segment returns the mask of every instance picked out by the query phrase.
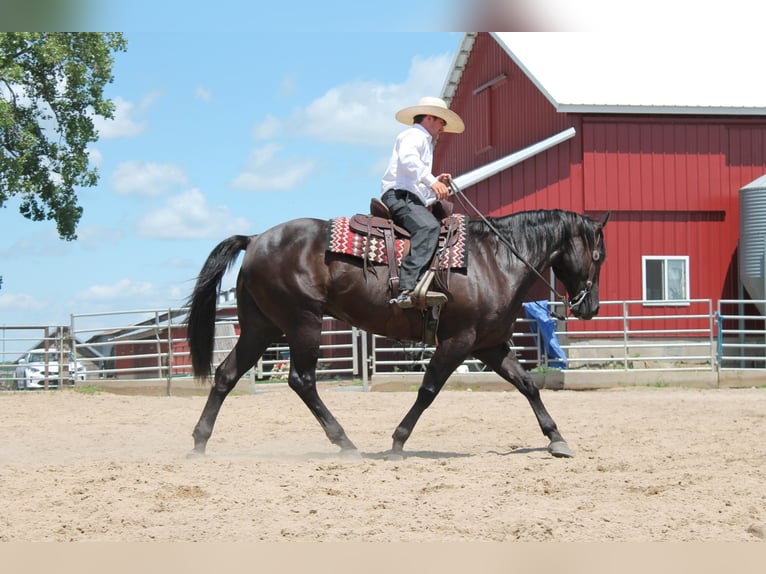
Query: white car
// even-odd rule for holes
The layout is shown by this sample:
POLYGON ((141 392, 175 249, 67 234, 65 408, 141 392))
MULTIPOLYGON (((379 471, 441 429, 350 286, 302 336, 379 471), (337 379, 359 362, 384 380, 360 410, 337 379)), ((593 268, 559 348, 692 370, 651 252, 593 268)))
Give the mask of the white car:
POLYGON ((25 354, 18 362, 15 372, 13 383, 13 388, 17 390, 32 389, 44 389, 47 379, 49 389, 59 388, 62 378, 67 386, 74 386, 75 381, 84 381, 86 377, 86 369, 79 361, 75 361, 72 353, 67 353, 69 360, 68 369, 60 376, 58 360, 59 352, 55 349, 35 349, 25 354))

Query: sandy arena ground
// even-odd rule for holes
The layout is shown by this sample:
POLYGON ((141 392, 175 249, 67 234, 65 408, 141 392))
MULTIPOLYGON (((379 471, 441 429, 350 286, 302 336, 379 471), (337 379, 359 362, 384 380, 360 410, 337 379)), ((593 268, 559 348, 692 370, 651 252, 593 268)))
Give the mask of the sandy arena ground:
POLYGON ((286 389, 230 397, 225 403, 204 459, 186 459, 192 445, 191 432, 204 404, 204 397, 127 396, 105 393, 90 395, 69 391, 42 393, 0 392, 0 485, 0 542, 83 541, 206 541, 210 542, 309 541, 421 542, 426 541, 712 541, 765 542, 766 530, 766 389, 708 390, 641 388, 592 392, 543 391, 544 401, 576 456, 572 459, 552 458, 527 402, 518 392, 444 391, 421 419, 406 447, 408 456, 402 463, 383 460, 392 432, 414 400, 414 392, 360 392, 327 388, 321 395, 363 454, 362 460, 343 460, 298 397, 286 389))

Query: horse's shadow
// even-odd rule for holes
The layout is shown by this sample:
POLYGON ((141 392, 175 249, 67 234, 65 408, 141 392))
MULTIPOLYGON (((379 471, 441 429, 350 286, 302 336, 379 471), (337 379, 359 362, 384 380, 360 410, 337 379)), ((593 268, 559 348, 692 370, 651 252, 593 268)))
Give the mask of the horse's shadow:
MULTIPOLYGON (((316 459, 335 460, 343 459, 352 460, 378 460, 391 461, 392 450, 373 452, 359 452, 352 456, 336 452, 310 452, 291 455, 283 453, 271 453, 266 454, 260 453, 254 456, 261 458, 273 458, 303 460, 312 460, 316 459)), ((473 453, 464 453, 448 451, 420 450, 422 451, 405 451, 402 456, 404 460, 409 459, 439 460, 471 458, 477 455, 473 453)), ((529 447, 516 449, 506 452, 502 452, 491 450, 485 453, 500 456, 505 456, 519 454, 527 454, 537 452, 548 452, 545 447, 529 447)))
MULTIPOLYGON (((404 460, 409 459, 416 458, 433 460, 446 459, 468 458, 474 456, 474 454, 466 453, 449 452, 439 451, 432 451, 404 451, 403 456, 404 460)), ((392 452, 390 451, 374 452, 367 452, 361 453, 362 459, 381 460, 388 460, 392 452)))
MULTIPOLYGON (((465 453, 438 451, 426 450, 428 451, 405 451, 402 458, 407 459, 416 458, 432 460, 469 458, 477 455, 470 453, 465 453)), ((501 452, 493 450, 487 451, 487 454, 491 454, 499 456, 503 456, 536 453, 536 452, 547 453, 547 448, 543 447, 528 447, 515 449, 507 452, 501 452)), ((362 459, 381 460, 387 460, 391 454, 390 449, 389 451, 360 453, 362 459)))
POLYGON ((504 456, 520 454, 528 454, 538 452, 548 452, 548 449, 545 447, 527 447, 525 448, 520 448, 516 449, 506 452, 500 452, 492 450, 487 452, 490 454, 494 454, 500 456, 504 456))

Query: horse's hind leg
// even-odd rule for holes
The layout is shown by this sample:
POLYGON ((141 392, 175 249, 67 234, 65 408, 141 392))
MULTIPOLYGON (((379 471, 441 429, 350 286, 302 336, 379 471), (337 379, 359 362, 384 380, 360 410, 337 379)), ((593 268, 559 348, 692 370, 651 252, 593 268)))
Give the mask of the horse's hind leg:
POLYGON ((572 452, 558 430, 557 426, 545 407, 543 403, 538 389, 534 382, 517 360, 514 352, 507 344, 496 347, 474 352, 474 356, 486 364, 506 380, 513 384, 528 400, 542 431, 550 440, 548 450, 554 457, 573 457, 572 452))
POLYGON ((321 328, 322 316, 309 318, 303 317, 294 323, 300 326, 298 330, 288 333, 287 337, 290 342, 290 370, 288 378, 288 383, 291 389, 297 394, 319 422, 331 443, 339 446, 344 454, 356 454, 357 450, 353 442, 349 439, 344 430, 321 399, 316 388, 316 368, 320 353, 321 328))
POLYGON ((263 329, 256 334, 245 331, 243 326, 243 332, 233 349, 216 370, 213 384, 199 420, 192 433, 194 440, 194 448, 189 457, 204 455, 207 443, 212 433, 220 409, 226 397, 235 386, 240 378, 253 366, 270 344, 281 336, 281 332, 277 328, 263 329))

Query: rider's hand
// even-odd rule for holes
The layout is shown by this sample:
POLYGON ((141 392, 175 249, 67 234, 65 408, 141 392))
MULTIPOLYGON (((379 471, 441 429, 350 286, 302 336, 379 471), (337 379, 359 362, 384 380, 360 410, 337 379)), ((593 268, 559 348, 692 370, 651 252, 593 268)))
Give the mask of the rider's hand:
POLYGON ((446 184, 441 181, 437 181, 432 185, 431 189, 435 194, 438 200, 446 199, 449 195, 449 189, 446 184))

